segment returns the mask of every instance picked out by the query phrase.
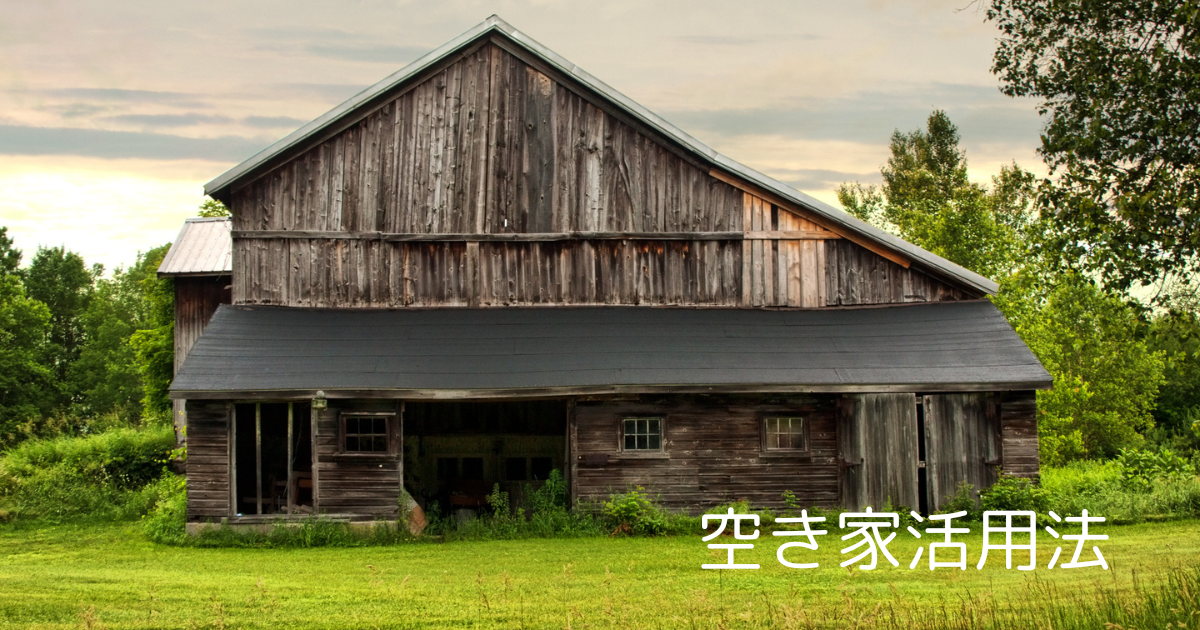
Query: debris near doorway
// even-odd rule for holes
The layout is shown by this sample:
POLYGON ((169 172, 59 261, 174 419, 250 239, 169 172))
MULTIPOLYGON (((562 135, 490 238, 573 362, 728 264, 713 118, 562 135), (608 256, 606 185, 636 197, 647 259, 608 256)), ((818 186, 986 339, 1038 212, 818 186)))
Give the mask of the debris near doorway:
POLYGON ((423 509, 416 501, 406 489, 401 489, 399 522, 404 523, 407 527, 408 531, 414 536, 418 536, 424 531, 428 524, 427 518, 423 509))

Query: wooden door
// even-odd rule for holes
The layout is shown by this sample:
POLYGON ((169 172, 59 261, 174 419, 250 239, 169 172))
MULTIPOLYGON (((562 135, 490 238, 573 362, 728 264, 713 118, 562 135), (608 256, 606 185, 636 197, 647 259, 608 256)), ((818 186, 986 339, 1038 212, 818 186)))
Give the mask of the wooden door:
POLYGON ((862 509, 869 506, 878 511, 888 504, 895 508, 917 509, 918 505, 918 440, 915 394, 865 394, 848 396, 840 417, 839 438, 842 461, 842 502, 848 509, 862 509))
POLYGON ((993 484, 997 477, 996 469, 1000 461, 1000 429, 994 395, 987 393, 963 393, 924 396, 927 482, 929 507, 933 511, 938 510, 955 496, 960 483, 967 482, 973 485, 973 496, 978 500, 978 492, 993 484))

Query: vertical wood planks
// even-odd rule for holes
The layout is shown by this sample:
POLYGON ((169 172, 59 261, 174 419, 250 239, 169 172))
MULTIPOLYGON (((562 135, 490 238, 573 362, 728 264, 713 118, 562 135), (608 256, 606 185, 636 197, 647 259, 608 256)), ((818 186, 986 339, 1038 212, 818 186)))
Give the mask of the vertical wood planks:
POLYGON ((842 482, 845 506, 852 509, 860 509, 870 506, 878 510, 889 502, 893 505, 914 509, 919 505, 917 492, 918 444, 915 398, 913 394, 848 394, 839 422, 839 437, 842 456, 848 465, 844 470, 842 482))
POLYGON ((974 485, 974 496, 978 500, 978 492, 991 486, 996 480, 996 466, 1000 460, 1000 427, 994 395, 989 393, 925 395, 926 463, 929 505, 932 510, 939 509, 955 496, 959 483, 965 481, 974 485))

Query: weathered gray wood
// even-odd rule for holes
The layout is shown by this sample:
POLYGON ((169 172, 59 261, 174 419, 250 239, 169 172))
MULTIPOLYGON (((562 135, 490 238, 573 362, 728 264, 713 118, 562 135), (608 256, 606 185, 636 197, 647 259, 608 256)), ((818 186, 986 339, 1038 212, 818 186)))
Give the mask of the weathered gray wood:
POLYGON ((979 297, 948 285, 912 268, 907 269, 887 260, 848 240, 824 240, 824 252, 827 293, 825 303, 831 306, 957 300, 979 297))
POLYGON ((219 519, 231 515, 232 480, 231 428, 230 405, 224 401, 206 401, 188 400, 186 404, 186 412, 189 419, 187 473, 187 519, 191 522, 219 519))
POLYGON ((1000 406, 1001 456, 1002 460, 1001 467, 1006 474, 1025 478, 1038 479, 1040 475, 1038 433, 1036 409, 1036 396, 1034 391, 1017 391, 997 394, 1000 406))
POLYGON ((783 507, 782 492, 791 490, 803 505, 831 507, 838 504, 838 471, 834 400, 830 397, 803 397, 785 401, 770 401, 755 397, 699 399, 679 396, 647 401, 578 401, 571 432, 571 470, 573 495, 585 501, 602 499, 612 492, 632 486, 643 486, 669 508, 691 512, 732 500, 747 499, 757 506, 783 507), (786 455, 764 452, 761 425, 767 415, 799 415, 809 423, 809 451, 786 455), (643 415, 663 417, 665 452, 647 457, 622 453, 619 442, 619 423, 623 417, 643 415), (596 467, 581 464, 588 455, 607 455, 606 464, 596 467))
POLYGON ((853 509, 862 509, 869 506, 879 510, 889 503, 896 508, 915 509, 919 504, 917 476, 918 460, 916 401, 913 394, 861 394, 848 396, 839 417, 838 436, 843 463, 842 482, 844 506, 853 509))
POLYGON ((959 484, 966 482, 973 486, 973 495, 978 500, 978 492, 991 486, 996 480, 996 469, 1000 461, 1000 428, 995 396, 988 393, 958 393, 925 396, 926 467, 930 509, 938 510, 956 495, 959 484))

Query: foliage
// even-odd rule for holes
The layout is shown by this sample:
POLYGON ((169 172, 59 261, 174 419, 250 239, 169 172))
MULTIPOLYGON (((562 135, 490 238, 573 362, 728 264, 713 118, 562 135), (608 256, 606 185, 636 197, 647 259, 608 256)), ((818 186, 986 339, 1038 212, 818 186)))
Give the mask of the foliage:
POLYGON ((84 437, 66 437, 26 441, 7 453, 0 461, 0 503, 6 512, 16 518, 55 521, 79 519, 106 520, 135 518, 150 509, 169 488, 156 483, 164 474, 164 457, 175 446, 173 431, 161 428, 144 430, 125 429, 84 437))
POLYGON ((15 274, 0 275, 0 452, 32 434, 39 432, 39 419, 51 412, 56 386, 53 372, 47 364, 46 340, 50 331, 50 312, 44 304, 27 297, 19 277, 15 274))
POLYGON ((209 198, 204 201, 199 208, 198 215, 200 217, 212 218, 227 217, 231 216, 229 209, 220 201, 209 198))
POLYGON ((70 387, 79 394, 74 413, 93 422, 100 416, 113 415, 121 424, 134 424, 141 417, 143 390, 138 358, 129 338, 137 331, 161 327, 162 309, 161 281, 156 278, 157 268, 168 246, 164 246, 138 255, 137 262, 129 268, 117 268, 111 277, 97 280, 89 305, 81 318, 86 340, 79 358, 70 368, 70 387))
POLYGON ((1034 485, 1031 480, 1001 473, 999 480, 989 488, 980 493, 980 499, 983 510, 990 511, 1031 511, 1042 513, 1047 510, 1050 502, 1050 497, 1047 491, 1034 485))
MULTIPOLYGON (((171 408, 168 390, 173 377, 174 361, 174 285, 170 278, 159 279, 154 274, 146 274, 138 283, 147 309, 145 317, 145 326, 132 334, 129 343, 134 349, 143 392, 142 404, 145 414, 158 415, 168 414, 171 408)), ((141 267, 157 269, 169 249, 168 244, 146 253, 139 263, 141 267)))
POLYGON ((1161 314, 1153 319, 1145 333, 1149 349, 1163 353, 1165 360, 1164 378, 1153 412, 1156 428, 1147 437, 1158 443, 1185 450, 1200 449, 1200 433, 1192 428, 1200 428, 1200 319, 1195 312, 1173 310, 1161 314))
POLYGON ((1200 478, 1190 475, 1174 478, 1168 483, 1154 483, 1147 489, 1130 487, 1124 480, 1122 467, 1116 462, 1078 461, 1063 467, 1043 467, 1040 486, 1047 492, 1049 508, 1060 514, 1078 515, 1085 508, 1091 513, 1107 518, 1109 523, 1134 523, 1152 520, 1200 517, 1200 478))
MULTIPOLYGON (((80 256, 61 247, 40 248, 32 259, 29 268, 23 272, 25 288, 29 298, 40 301, 48 307, 50 315, 50 333, 47 348, 57 381, 65 385, 69 368, 79 357, 85 338, 81 318, 91 299, 93 283, 103 270, 98 267, 89 270, 80 256)), ((68 388, 62 387, 64 399, 59 404, 69 401, 68 388)))
POLYGON ((998 278, 1012 273, 1023 259, 1023 234, 1029 228, 1033 186, 1033 176, 1015 165, 1003 168, 1000 175, 994 178, 992 190, 968 181, 966 154, 960 149, 958 130, 943 111, 935 111, 928 117, 926 131, 894 132, 891 141, 891 156, 881 171, 884 181, 881 189, 856 183, 842 185, 837 192, 840 203, 851 214, 895 233, 900 237, 983 275, 998 278))
POLYGON ((1122 448, 1141 443, 1140 432, 1153 426, 1152 410, 1162 379, 1164 364, 1162 354, 1151 351, 1138 334, 1141 324, 1136 310, 1120 299, 1104 292, 1086 279, 1076 274, 1064 274, 1051 292, 1037 317, 1017 324, 1018 332, 1054 378, 1053 390, 1038 392, 1039 432, 1042 465, 1055 465, 1085 457, 1112 457, 1122 448))
POLYGON ((1040 150, 1056 181, 1044 183, 1043 213, 1050 219, 1054 238, 1049 251, 1063 254, 1067 263, 1081 262, 1117 289, 1154 282, 1172 274, 1187 276, 1200 269, 1196 250, 1200 232, 1200 130, 1200 41, 1197 3, 1147 0, 992 0, 987 16, 1002 32, 992 68, 1007 95, 1039 98, 1038 113, 1047 118, 1040 150))
POLYGON ((22 256, 22 252, 14 247, 14 243, 12 239, 7 236, 7 227, 0 225, 0 278, 17 274, 19 269, 22 256))
POLYGON ((668 518, 641 486, 625 492, 611 495, 603 505, 603 515, 613 528, 613 535, 620 534, 646 536, 654 536, 666 533, 668 526, 668 518))
POLYGON ((1155 483, 1171 483, 1196 473, 1189 462, 1168 449, 1154 451, 1132 448, 1122 450, 1114 461, 1121 471, 1122 480, 1128 488, 1146 491, 1150 490, 1155 483))
POLYGON ((954 496, 943 504, 940 513, 952 513, 962 511, 968 512, 965 518, 969 520, 978 519, 981 515, 977 496, 982 496, 970 482, 964 480, 959 483, 956 489, 954 496))
POLYGON ((157 504, 143 517, 142 524, 143 531, 150 540, 161 544, 182 545, 188 542, 186 527, 186 509, 187 505, 186 478, 181 476, 167 475, 160 481, 163 491, 157 504))

